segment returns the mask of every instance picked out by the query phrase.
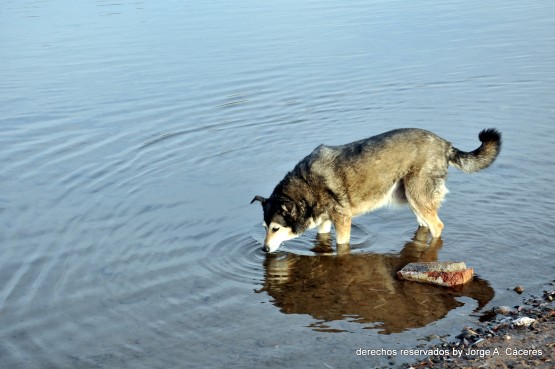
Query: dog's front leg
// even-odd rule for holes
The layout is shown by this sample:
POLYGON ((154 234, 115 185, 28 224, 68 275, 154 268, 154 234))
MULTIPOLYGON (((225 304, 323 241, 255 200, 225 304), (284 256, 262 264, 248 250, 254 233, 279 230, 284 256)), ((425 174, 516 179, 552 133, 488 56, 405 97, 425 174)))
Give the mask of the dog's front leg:
POLYGON ((331 229, 332 222, 330 220, 326 219, 327 220, 323 220, 318 226, 317 234, 325 234, 330 233, 331 229))
POLYGON ((349 244, 350 239, 351 227, 351 216, 343 213, 340 213, 335 215, 332 220, 335 228, 336 234, 336 240, 338 245, 345 245, 349 244))

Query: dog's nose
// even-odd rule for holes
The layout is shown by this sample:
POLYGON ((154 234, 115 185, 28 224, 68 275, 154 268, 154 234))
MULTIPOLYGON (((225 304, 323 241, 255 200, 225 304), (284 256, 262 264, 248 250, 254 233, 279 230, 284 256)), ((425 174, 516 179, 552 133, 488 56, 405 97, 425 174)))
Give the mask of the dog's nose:
POLYGON ((269 245, 265 245, 264 244, 263 249, 265 252, 270 252, 270 248, 269 245))

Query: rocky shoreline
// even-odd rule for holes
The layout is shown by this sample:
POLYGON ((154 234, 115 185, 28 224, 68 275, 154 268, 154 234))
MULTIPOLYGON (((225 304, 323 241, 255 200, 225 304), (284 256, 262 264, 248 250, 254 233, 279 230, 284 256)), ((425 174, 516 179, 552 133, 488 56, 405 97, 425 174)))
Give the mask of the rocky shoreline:
MULTIPOLYGON (((404 364, 400 367, 404 369, 437 368, 446 369, 479 368, 555 368, 555 311, 553 301, 555 297, 555 281, 551 281, 541 293, 532 294, 522 299, 522 303, 513 307, 505 306, 497 306, 486 313, 480 323, 474 327, 464 327, 454 341, 440 343, 429 348, 434 354, 411 364, 404 364)), ((514 292, 522 293, 522 287, 516 286, 514 292)))

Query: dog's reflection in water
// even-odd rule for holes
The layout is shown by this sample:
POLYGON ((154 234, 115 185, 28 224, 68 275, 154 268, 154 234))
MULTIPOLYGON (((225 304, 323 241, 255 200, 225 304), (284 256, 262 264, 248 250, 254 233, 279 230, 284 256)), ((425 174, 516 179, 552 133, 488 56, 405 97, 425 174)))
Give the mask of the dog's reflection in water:
POLYGON ((469 297, 477 301, 477 310, 482 308, 494 297, 494 292, 487 281, 475 277, 473 281, 457 289, 452 289, 419 283, 398 280, 395 275, 407 263, 421 261, 436 261, 438 251, 441 247, 441 239, 426 244, 426 229, 419 228, 410 242, 406 243, 401 252, 397 254, 356 254, 340 248, 334 256, 329 235, 319 238, 313 251, 321 253, 315 256, 305 256, 290 254, 267 254, 265 262, 265 274, 264 287, 259 291, 266 291, 272 298, 272 303, 285 314, 308 314, 319 321, 313 325, 314 330, 334 331, 325 323, 340 320, 355 321, 386 334, 400 332, 409 329, 425 326, 444 317, 453 309, 463 305, 457 298, 463 296, 469 297))

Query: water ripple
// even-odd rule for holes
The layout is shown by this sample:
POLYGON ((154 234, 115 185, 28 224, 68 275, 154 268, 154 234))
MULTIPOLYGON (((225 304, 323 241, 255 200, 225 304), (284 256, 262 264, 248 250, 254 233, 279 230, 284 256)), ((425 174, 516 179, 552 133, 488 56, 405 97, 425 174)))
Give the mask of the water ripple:
MULTIPOLYGON (((260 226, 254 226, 248 234, 235 235, 216 243, 206 251, 206 255, 201 262, 202 266, 219 277, 228 280, 232 280, 253 285, 263 283, 263 265, 267 255, 262 248, 262 242, 264 238, 264 229, 260 226)), ((316 242, 316 236, 314 232, 308 232, 295 239, 285 242, 280 248, 277 254, 305 255, 321 255, 327 253, 336 253, 331 249, 325 249, 316 242)), ((352 239, 350 251, 353 254, 370 253, 377 243, 383 242, 383 238, 378 235, 371 235, 358 225, 354 224, 352 231, 352 239)))
POLYGON ((215 244, 201 261, 202 266, 217 276, 217 278, 229 279, 248 284, 253 285, 262 283, 263 275, 263 264, 265 257, 265 253, 257 242, 248 235, 242 234, 229 237, 215 244))

